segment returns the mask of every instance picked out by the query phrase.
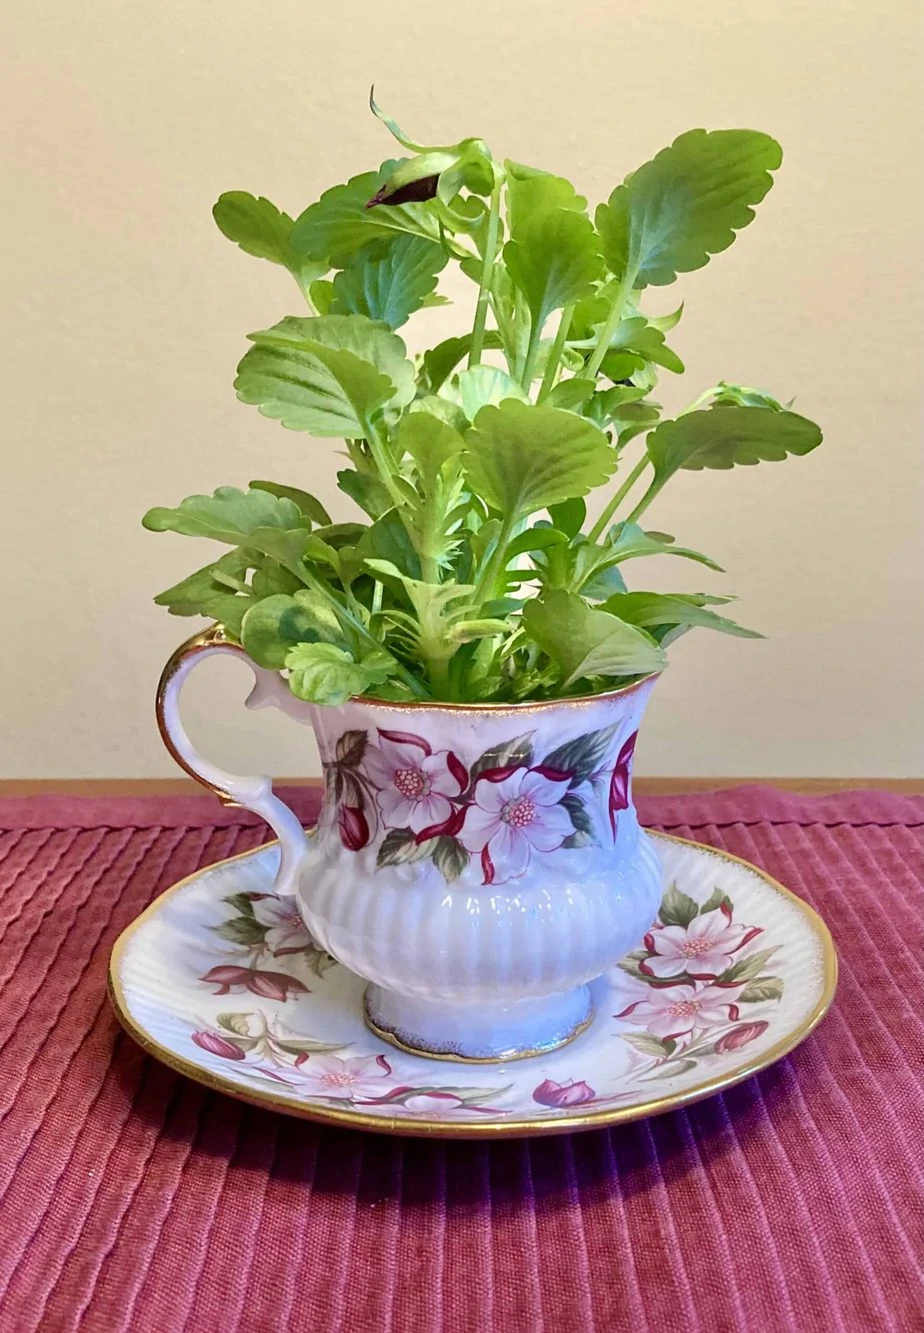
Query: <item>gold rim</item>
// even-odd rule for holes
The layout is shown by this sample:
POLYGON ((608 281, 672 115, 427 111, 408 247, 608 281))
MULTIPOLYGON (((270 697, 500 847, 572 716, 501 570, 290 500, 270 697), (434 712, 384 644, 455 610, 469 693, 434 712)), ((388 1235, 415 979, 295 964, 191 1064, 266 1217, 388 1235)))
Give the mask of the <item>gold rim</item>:
POLYGON ((161 894, 120 934, 111 953, 108 975, 108 992, 118 1020, 140 1047, 171 1069, 211 1089, 247 1103, 313 1121, 405 1136, 471 1139, 554 1135, 629 1122, 690 1105, 734 1086, 780 1060, 810 1035, 830 1008, 837 986, 838 962, 830 932, 819 914, 795 893, 745 859, 705 844, 654 831, 653 838, 693 847, 748 869, 762 879, 772 890, 797 906, 821 946, 824 969, 824 982, 821 995, 810 1015, 764 1054, 726 1074, 711 1078, 688 1089, 625 1107, 607 1107, 566 1118, 501 1120, 454 1124, 443 1120, 404 1120, 305 1103, 293 1098, 243 1088, 167 1049, 141 1028, 130 1014, 119 975, 124 950, 138 929, 170 898, 205 872, 264 852, 272 842, 197 870, 161 894))
POLYGON ((394 1032, 379 1025, 371 1016, 368 1005, 368 996, 363 997, 363 1019, 366 1026, 374 1035, 405 1053, 428 1059, 462 1064, 483 1065, 509 1064, 521 1060, 554 1054, 568 1046, 588 1029, 596 1016, 596 1010, 592 1003, 590 1013, 578 1022, 570 1032, 553 1045, 521 1050, 513 1050, 502 1055, 482 1057, 431 1051, 421 1047, 416 1047, 404 1041, 394 1032))

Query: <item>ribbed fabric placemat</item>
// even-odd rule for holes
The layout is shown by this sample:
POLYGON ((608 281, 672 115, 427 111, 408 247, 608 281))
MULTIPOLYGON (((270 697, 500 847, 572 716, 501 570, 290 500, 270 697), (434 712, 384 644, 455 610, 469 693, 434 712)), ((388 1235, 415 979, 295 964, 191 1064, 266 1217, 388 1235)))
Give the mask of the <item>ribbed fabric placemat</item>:
MULTIPOLYGON (((918 1009, 924 976, 919 939, 924 801, 870 791, 807 799, 753 787, 715 794, 640 800, 644 822, 751 859, 811 902, 826 917, 841 956, 841 981, 834 1008, 813 1037, 780 1064, 721 1096, 660 1118, 568 1137, 491 1143, 393 1139, 319 1127, 245 1106, 188 1082, 145 1056, 117 1026, 105 998, 106 964, 114 938, 151 899, 194 869, 264 841, 264 826, 240 810, 222 810, 208 797, 105 800, 34 797, 0 802, 0 1333, 334 1333, 518 1333, 810 1331, 924 1329, 921 1299, 924 1022, 918 1009)), ((288 795, 308 823, 317 795, 302 789, 288 795)))

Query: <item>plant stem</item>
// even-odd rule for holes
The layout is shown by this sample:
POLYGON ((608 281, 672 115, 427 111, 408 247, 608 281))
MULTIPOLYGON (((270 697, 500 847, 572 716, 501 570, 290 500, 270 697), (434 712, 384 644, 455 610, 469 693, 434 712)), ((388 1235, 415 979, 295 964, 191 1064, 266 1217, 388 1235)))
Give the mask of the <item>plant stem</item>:
POLYGON ((599 540, 618 507, 650 462, 647 452, 641 458, 626 479, 607 504, 589 534, 589 541, 594 542, 599 540))
POLYGON ((557 375, 561 358, 570 328, 575 306, 573 302, 563 308, 557 332, 549 352, 545 370, 539 392, 537 401, 541 403, 548 397, 554 385, 557 375))
POLYGON ((535 369, 535 365, 539 350, 542 329, 540 324, 531 317, 530 330, 523 366, 522 376, 520 381, 524 391, 528 396, 535 369))
POLYGON ((499 230, 501 193, 503 181, 500 177, 496 181, 492 191, 490 209, 481 276, 475 314, 471 347, 468 362, 469 367, 480 364, 483 347, 491 278, 496 255, 499 230))
POLYGON ((486 561, 477 580, 472 600, 474 604, 480 606, 493 595, 497 579, 504 565, 504 556, 517 520, 515 515, 509 515, 505 517, 494 548, 490 556, 486 561))
POLYGON ((639 502, 628 516, 626 522, 636 522, 641 515, 649 506, 659 493, 663 486, 664 482, 655 478, 651 483, 639 502))
POLYGON ((594 378, 598 372, 608 350, 612 338, 620 322, 625 304, 631 292, 636 272, 627 271, 616 293, 612 307, 602 330, 596 347, 582 374, 582 378, 594 378))

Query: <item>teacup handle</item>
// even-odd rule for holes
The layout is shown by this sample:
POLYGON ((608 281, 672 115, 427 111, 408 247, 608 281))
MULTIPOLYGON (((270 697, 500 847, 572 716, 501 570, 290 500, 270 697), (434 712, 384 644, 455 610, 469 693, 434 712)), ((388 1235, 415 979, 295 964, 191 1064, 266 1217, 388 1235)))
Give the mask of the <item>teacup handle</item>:
POLYGON ((161 736, 168 751, 183 770, 214 794, 223 804, 240 806, 257 814, 271 826, 280 842, 280 861, 274 888, 277 894, 290 896, 295 893, 298 871, 306 846, 306 835, 295 813, 272 792, 272 779, 267 776, 242 776, 231 774, 200 755, 187 735, 180 718, 179 703, 184 682, 199 663, 218 653, 231 654, 245 661, 254 674, 255 684, 245 703, 248 708, 275 706, 302 721, 297 712, 299 706, 280 676, 253 663, 241 647, 227 638, 221 626, 214 625, 187 640, 170 657, 161 674, 156 697, 156 715, 161 736))

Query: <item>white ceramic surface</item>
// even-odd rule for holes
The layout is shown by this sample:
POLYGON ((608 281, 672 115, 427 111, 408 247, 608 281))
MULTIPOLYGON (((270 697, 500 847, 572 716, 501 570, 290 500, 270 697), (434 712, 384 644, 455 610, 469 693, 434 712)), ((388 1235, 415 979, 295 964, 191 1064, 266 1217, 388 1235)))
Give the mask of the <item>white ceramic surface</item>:
POLYGON ((372 1035, 362 1023, 363 981, 316 947, 291 901, 273 893, 280 852, 275 844, 198 872, 164 895, 122 935, 113 953, 109 983, 119 1018, 138 1041, 164 1062, 211 1087, 284 1112, 376 1130, 469 1137, 553 1133, 631 1119, 685 1104, 731 1084, 778 1059, 806 1036, 826 1011, 835 990, 836 961, 828 930, 808 906, 756 869, 721 852, 653 834, 665 869, 659 919, 638 949, 593 985, 597 1014, 585 1032, 556 1052, 506 1064, 475 1065, 405 1054, 372 1035))
POLYGON ((372 1026, 405 1047, 474 1059, 521 1057, 568 1041, 593 1015, 589 985, 641 939, 658 910, 660 875, 657 853, 638 824, 631 794, 631 768, 638 729, 654 679, 597 697, 515 706, 397 705, 356 698, 335 709, 299 704, 278 675, 255 668, 257 683, 248 706, 275 705, 315 731, 324 769, 325 797, 317 827, 306 836, 264 778, 236 778, 199 757, 182 729, 177 708, 181 682, 201 656, 235 646, 199 646, 168 676, 163 715, 166 733, 187 768, 271 822, 283 849, 276 891, 295 893, 310 933, 322 948, 370 984, 365 1005, 372 1026))

